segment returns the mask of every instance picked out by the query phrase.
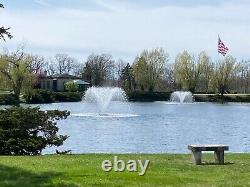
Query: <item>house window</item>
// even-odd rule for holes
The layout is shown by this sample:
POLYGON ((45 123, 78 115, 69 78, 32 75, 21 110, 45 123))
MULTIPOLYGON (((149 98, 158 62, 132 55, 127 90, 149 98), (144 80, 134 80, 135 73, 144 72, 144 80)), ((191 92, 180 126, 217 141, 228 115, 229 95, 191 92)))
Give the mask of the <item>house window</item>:
POLYGON ((48 79, 47 84, 47 89, 50 89, 50 81, 48 79))
POLYGON ((46 88, 45 81, 44 79, 42 82, 42 88, 45 89, 46 88))
POLYGON ((57 91, 57 80, 55 79, 53 79, 53 90, 56 91, 57 91))

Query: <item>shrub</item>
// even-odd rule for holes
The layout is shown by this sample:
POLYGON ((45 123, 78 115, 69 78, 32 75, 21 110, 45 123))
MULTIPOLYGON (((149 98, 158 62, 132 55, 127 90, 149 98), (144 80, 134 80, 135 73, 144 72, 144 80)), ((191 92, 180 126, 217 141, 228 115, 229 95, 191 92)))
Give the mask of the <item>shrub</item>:
POLYGON ((223 95, 225 96, 220 95, 216 94, 218 95, 209 95, 203 94, 205 95, 194 95, 196 103, 197 102, 216 102, 220 103, 231 102, 250 102, 250 95, 223 95))
POLYGON ((13 94, 0 94, 0 105, 18 105, 19 103, 18 98, 13 94))
POLYGON ((67 118, 71 114, 67 111, 60 111, 56 110, 46 111, 42 111, 38 108, 31 108, 14 107, 4 110, 0 110, 0 155, 37 155, 41 154, 42 150, 48 146, 61 146, 68 136, 58 135, 58 129, 56 121, 67 118))
POLYGON ((54 92, 46 90, 34 90, 32 94, 26 95, 24 96, 26 103, 33 104, 47 103, 60 102, 78 102, 82 100, 83 94, 82 92, 54 92))
POLYGON ((55 98, 54 97, 53 92, 46 90, 33 90, 31 93, 24 95, 24 100, 25 98, 26 103, 32 104, 47 103, 51 103, 55 102, 55 98))
POLYGON ((83 94, 84 93, 78 92, 54 92, 54 96, 56 101, 59 102, 78 102, 82 100, 83 94))
POLYGON ((70 82, 66 82, 64 86, 65 86, 65 90, 71 92, 77 92, 79 89, 79 85, 73 82, 74 81, 68 81, 70 82))
POLYGON ((128 95, 128 99, 131 101, 151 102, 154 101, 166 101, 170 99, 171 93, 167 92, 133 92, 126 94, 128 95))
POLYGON ((242 95, 244 96, 236 96, 235 99, 237 102, 248 102, 249 104, 250 100, 250 95, 244 95, 246 96, 242 95))

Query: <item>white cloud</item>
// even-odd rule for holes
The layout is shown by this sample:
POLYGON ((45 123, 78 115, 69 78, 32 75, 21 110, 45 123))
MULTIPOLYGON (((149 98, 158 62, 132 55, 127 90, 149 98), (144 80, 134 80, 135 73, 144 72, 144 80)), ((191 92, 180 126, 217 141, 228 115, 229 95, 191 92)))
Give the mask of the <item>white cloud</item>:
POLYGON ((117 11, 117 10, 121 8, 113 5, 115 4, 113 4, 107 3, 107 1, 101 0, 94 0, 95 3, 100 6, 112 11, 117 11))
POLYGON ((47 0, 34 0, 34 2, 40 5, 47 7, 51 6, 48 2, 47 0))
POLYGON ((223 7, 210 6, 190 7, 186 7, 168 6, 160 8, 144 9, 131 9, 121 4, 115 4, 111 7, 110 3, 106 4, 100 0, 94 0, 107 9, 113 11, 89 11, 77 9, 61 8, 36 11, 28 10, 24 12, 7 10, 0 12, 0 22, 12 27, 11 30, 15 38, 7 45, 12 46, 20 41, 26 40, 29 50, 48 55, 52 55, 61 52, 65 52, 82 58, 93 52, 99 53, 104 52, 110 53, 117 57, 122 57, 126 59, 132 60, 134 56, 146 48, 163 47, 169 52, 172 58, 179 52, 185 49, 195 53, 205 50, 212 56, 217 57, 217 34, 220 34, 222 39, 231 48, 231 54, 239 58, 249 58, 250 39, 248 35, 250 31, 250 15, 248 15, 249 6, 229 3, 223 4, 223 7))

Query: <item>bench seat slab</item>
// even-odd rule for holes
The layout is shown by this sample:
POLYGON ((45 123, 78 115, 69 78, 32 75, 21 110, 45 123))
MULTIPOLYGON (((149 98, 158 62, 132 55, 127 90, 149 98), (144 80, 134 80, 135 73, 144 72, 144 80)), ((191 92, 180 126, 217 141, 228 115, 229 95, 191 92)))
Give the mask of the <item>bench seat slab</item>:
POLYGON ((229 150, 229 146, 225 145, 188 145, 188 149, 194 151, 221 151, 219 150, 223 151, 221 150, 227 151, 229 150))
POLYGON ((188 145, 188 149, 192 151, 193 162, 197 165, 203 164, 202 163, 202 151, 214 151, 214 155, 215 163, 220 164, 224 164, 224 151, 225 151, 229 150, 229 146, 225 145, 188 145))

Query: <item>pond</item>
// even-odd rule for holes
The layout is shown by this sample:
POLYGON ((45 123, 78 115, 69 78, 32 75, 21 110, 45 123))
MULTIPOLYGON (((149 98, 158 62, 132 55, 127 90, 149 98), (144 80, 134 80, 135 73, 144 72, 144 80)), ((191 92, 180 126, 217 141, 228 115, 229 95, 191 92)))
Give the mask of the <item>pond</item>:
MULTIPOLYGON (((66 142, 57 150, 72 150, 72 153, 185 153, 190 152, 186 149, 188 144, 228 144, 230 147, 230 152, 250 152, 250 104, 242 104, 238 103, 226 104, 198 103, 184 104, 176 104, 169 102, 135 103, 117 102, 112 100, 105 112, 105 113, 98 111, 98 106, 94 103, 86 103, 82 102, 76 103, 61 103, 40 105, 42 110, 54 109, 67 110, 71 111, 71 115, 67 120, 59 121, 60 133, 65 134, 70 136, 66 142)), ((56 148, 48 148, 42 153, 54 153, 56 148)))

